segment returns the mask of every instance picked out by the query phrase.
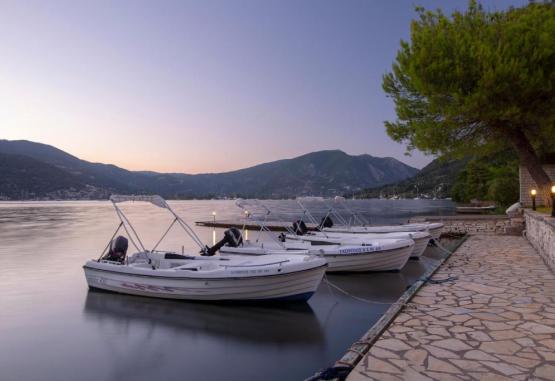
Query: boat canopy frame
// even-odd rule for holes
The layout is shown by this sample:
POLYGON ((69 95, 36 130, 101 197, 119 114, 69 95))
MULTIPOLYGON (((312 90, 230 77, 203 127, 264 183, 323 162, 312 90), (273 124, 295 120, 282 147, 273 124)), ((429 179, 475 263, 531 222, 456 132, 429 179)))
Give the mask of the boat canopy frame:
MULTIPOLYGON (((244 211, 244 213, 247 217, 243 226, 243 230, 245 230, 248 221, 255 225, 259 226, 258 234, 255 241, 258 244, 263 233, 268 236, 283 249, 287 249, 286 248, 285 244, 275 237, 275 236, 272 232, 267 226, 268 217, 272 214, 271 210, 265 205, 256 199, 248 200, 240 199, 236 199, 235 205, 244 211), (256 205, 264 210, 263 218, 259 219, 257 216, 249 211, 248 206, 249 202, 256 205)), ((285 229, 290 233, 290 228, 285 225, 285 229)))
POLYGON ((120 222, 120 223, 99 258, 99 262, 109 248, 112 241, 120 229, 123 228, 132 244, 138 252, 144 252, 148 259, 148 252, 154 252, 159 245, 167 235, 175 224, 179 225, 185 232, 199 247, 202 253, 206 252, 208 248, 189 225, 171 208, 164 198, 158 195, 122 195, 116 194, 110 196, 109 200, 111 201, 120 222), (137 232, 128 218, 118 205, 119 203, 128 202, 148 202, 160 208, 167 210, 174 218, 168 227, 151 250, 146 249, 137 232))

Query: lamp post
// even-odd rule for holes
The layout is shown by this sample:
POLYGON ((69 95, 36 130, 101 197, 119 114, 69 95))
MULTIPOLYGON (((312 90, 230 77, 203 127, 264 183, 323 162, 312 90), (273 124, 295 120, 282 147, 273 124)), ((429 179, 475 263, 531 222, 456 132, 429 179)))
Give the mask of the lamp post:
POLYGON ((551 188, 551 192, 552 210, 551 217, 555 217, 555 186, 554 184, 551 188))
MULTIPOLYGON (((244 230, 244 232, 245 240, 249 241, 248 240, 248 228, 245 227, 244 230)), ((249 219, 250 215, 250 212, 247 210, 244 211, 245 219, 249 219)), ((246 221, 245 224, 246 226, 246 221)))
POLYGON ((530 192, 532 200, 532 210, 536 211, 536 196, 537 192, 536 189, 532 189, 530 192))
POLYGON ((214 211, 212 212, 213 220, 214 225, 216 221, 216 212, 214 211))

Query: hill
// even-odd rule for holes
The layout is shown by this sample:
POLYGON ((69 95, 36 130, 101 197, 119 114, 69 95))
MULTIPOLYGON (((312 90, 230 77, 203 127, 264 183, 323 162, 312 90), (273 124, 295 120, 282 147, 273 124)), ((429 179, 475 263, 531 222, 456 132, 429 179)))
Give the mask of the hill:
POLYGON ((447 160, 439 158, 434 160, 415 175, 397 183, 384 186, 374 187, 366 189, 355 195, 360 198, 372 198, 397 196, 410 198, 418 196, 424 196, 442 198, 451 196, 451 190, 456 180, 458 175, 466 166, 468 159, 460 160, 447 160))
POLYGON ((318 151, 294 158, 275 161, 225 173, 199 174, 162 173, 142 171, 131 171, 108 164, 88 162, 49 145, 27 141, 16 141, 0 140, 0 152, 4 157, 4 163, 0 170, 0 176, 9 175, 9 185, 5 186, 6 191, 0 190, 0 194, 10 198, 47 197, 54 193, 70 189, 81 194, 76 198, 102 198, 111 193, 157 193, 169 198, 197 198, 233 196, 271 198, 293 197, 299 195, 332 195, 350 193, 363 189, 400 181, 415 174, 417 170, 393 158, 380 158, 369 155, 351 156, 339 150, 318 151), (59 185, 51 184, 48 178, 56 178, 59 185), (31 171, 34 177, 28 176, 31 171))

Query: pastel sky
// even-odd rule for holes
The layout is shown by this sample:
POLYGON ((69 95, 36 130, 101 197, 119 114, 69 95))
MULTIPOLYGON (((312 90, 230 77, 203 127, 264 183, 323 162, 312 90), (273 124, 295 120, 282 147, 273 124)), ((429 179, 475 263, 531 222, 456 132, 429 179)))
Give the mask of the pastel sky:
MULTIPOLYGON (((401 39, 407 39, 415 5, 449 10, 466 8, 467 0, 434 1, 430 0, 314 0, 80 1, 0 1, 0 139, 27 139, 53 145, 86 160, 116 164, 128 169, 194 173, 226 171, 324 149, 340 149, 352 154, 367 153, 376 156, 392 156, 420 168, 432 159, 419 153, 406 158, 404 146, 391 141, 386 134, 382 121, 395 119, 393 102, 384 95, 381 86, 382 75, 390 68, 401 39)), ((509 6, 525 4, 526 0, 493 0, 482 2, 487 9, 504 9, 509 6)))

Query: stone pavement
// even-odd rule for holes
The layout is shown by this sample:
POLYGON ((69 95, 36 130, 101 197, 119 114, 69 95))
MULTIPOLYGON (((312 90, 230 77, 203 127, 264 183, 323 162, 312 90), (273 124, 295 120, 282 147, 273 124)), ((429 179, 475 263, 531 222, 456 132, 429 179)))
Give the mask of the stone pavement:
POLYGON ((424 285, 375 343, 368 354, 360 361, 348 377, 347 381, 377 380, 555 380, 555 276, 525 239, 517 236, 485 236, 476 235, 469 238, 440 268, 432 278, 432 282, 424 285))

